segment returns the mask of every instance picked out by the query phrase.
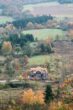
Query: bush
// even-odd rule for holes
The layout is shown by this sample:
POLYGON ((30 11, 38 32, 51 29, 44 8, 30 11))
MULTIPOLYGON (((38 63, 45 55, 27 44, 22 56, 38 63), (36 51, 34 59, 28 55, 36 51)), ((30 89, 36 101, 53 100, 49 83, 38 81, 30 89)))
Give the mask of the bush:
POLYGON ((32 85, 28 83, 20 82, 11 82, 7 84, 9 85, 8 86, 11 88, 34 88, 35 85, 32 85))
POLYGON ((0 84, 0 89, 6 89, 10 87, 6 84, 0 84))

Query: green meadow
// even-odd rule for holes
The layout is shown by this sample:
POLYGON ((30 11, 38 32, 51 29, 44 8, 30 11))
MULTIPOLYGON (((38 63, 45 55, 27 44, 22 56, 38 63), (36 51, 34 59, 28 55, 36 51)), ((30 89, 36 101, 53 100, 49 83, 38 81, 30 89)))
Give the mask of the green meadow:
POLYGON ((13 18, 5 16, 0 16, 0 24, 5 24, 5 23, 13 21, 13 18))
POLYGON ((65 31, 63 31, 60 29, 37 29, 33 30, 28 30, 21 32, 26 35, 27 34, 31 34, 35 37, 33 38, 37 38, 39 40, 44 40, 48 38, 50 38, 54 40, 58 37, 56 36, 59 36, 59 39, 64 39, 65 33, 65 31))
POLYGON ((46 64, 46 63, 51 61, 52 59, 52 62, 55 58, 55 56, 53 55, 40 55, 36 56, 29 58, 29 63, 28 64, 29 66, 38 65, 42 65, 46 64))

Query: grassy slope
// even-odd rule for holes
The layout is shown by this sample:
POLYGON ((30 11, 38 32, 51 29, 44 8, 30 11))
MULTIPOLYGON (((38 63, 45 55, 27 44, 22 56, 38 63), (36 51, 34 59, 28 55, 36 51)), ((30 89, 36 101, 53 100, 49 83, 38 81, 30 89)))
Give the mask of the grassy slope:
POLYGON ((53 39, 54 40, 55 40, 57 35, 59 35, 61 40, 62 38, 63 40, 65 33, 65 32, 59 29, 38 29, 40 30, 37 29, 35 30, 31 30, 23 31, 23 34, 33 34, 34 38, 38 38, 38 40, 42 40, 45 39, 49 37, 53 39))
POLYGON ((13 19, 10 17, 4 16, 0 16, 0 24, 3 24, 7 22, 11 22, 13 19))
POLYGON ((29 61, 29 65, 28 63, 29 66, 36 65, 41 65, 47 63, 49 61, 53 60, 55 56, 53 55, 38 55, 40 56, 35 56, 30 58, 29 61))

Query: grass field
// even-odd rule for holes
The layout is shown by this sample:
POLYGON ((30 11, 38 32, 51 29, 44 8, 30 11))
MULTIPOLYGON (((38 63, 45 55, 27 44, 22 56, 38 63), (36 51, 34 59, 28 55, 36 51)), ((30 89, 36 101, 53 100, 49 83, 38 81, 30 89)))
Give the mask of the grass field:
POLYGON ((23 31, 23 34, 31 34, 35 37, 33 38, 37 38, 39 40, 43 40, 49 38, 49 37, 53 39, 54 41, 56 39, 57 35, 58 35, 60 39, 64 39, 65 33, 65 31, 63 31, 60 29, 36 29, 34 30, 29 30, 23 31))
POLYGON ((8 89, 6 90, 0 90, 0 103, 5 103, 11 99, 16 99, 17 96, 18 98, 19 94, 24 90, 20 89, 8 89))
POLYGON ((45 64, 51 60, 52 58, 52 62, 55 57, 54 55, 38 55, 40 56, 35 56, 30 58, 29 61, 29 65, 28 63, 29 66, 36 65, 41 65, 45 64))
POLYGON ((0 16, 0 24, 5 24, 5 23, 13 21, 14 20, 10 17, 4 16, 0 16))

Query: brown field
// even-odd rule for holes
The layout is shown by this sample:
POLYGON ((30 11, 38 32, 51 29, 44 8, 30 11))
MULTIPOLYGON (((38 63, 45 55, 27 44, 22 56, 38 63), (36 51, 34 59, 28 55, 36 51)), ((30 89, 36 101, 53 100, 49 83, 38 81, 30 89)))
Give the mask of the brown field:
POLYGON ((28 10, 35 16, 38 15, 49 15, 50 14, 54 16, 63 17, 73 17, 73 4, 60 4, 56 2, 52 2, 54 3, 44 3, 46 4, 42 3, 36 4, 32 5, 34 4, 28 5, 24 5, 23 11, 28 10), (41 11, 41 9, 42 9, 42 10, 41 11))

